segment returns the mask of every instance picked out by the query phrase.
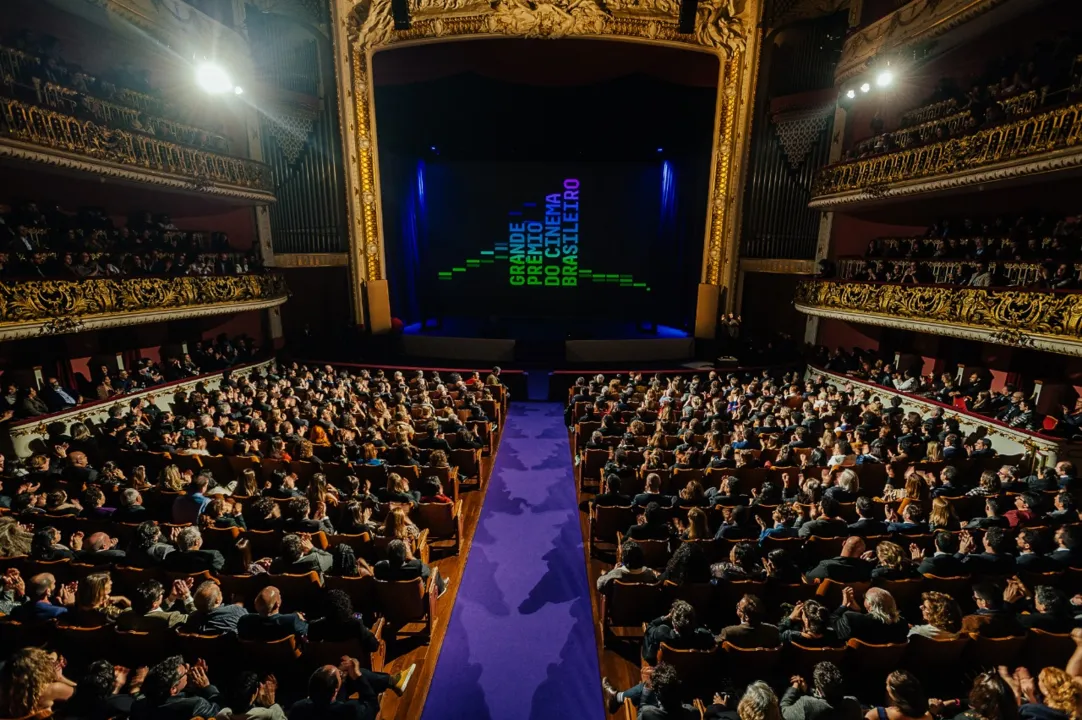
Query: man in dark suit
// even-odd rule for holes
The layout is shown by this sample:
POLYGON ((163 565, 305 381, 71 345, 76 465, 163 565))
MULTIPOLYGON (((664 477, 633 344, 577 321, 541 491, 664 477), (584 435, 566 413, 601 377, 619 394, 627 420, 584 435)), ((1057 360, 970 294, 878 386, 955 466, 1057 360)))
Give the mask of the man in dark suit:
POLYGON ((221 711, 221 695, 217 688, 210 684, 203 661, 193 665, 186 665, 182 656, 176 655, 166 659, 150 669, 132 707, 130 717, 134 720, 187 720, 193 717, 213 717, 221 711))
POLYGON ((121 562, 125 559, 126 555, 124 550, 117 549, 118 539, 112 538, 102 531, 91 534, 84 542, 82 531, 78 531, 71 537, 71 548, 75 553, 75 561, 96 566, 110 565, 121 562))
MULTIPOLYGON (((387 559, 377 562, 373 569, 376 580, 396 581, 411 580, 421 577, 426 583, 433 572, 431 568, 419 559, 412 557, 405 542, 399 539, 391 541, 387 547, 387 559)), ((436 586, 440 595, 447 591, 447 580, 443 578, 437 570, 435 577, 436 586)))
POLYGON ((841 508, 839 502, 830 496, 824 496, 819 504, 818 517, 801 525, 798 535, 803 538, 812 537, 838 537, 848 535, 849 530, 848 525, 840 516, 841 508))
POLYGON ((1049 556, 1056 562, 1061 569, 1069 568, 1082 569, 1082 533, 1076 525, 1064 525, 1057 530, 1054 537, 1057 547, 1049 556))
POLYGON ((982 637, 999 638, 1023 635, 1025 631, 1018 622, 1015 613, 1004 605, 1002 589, 991 582, 983 582, 974 586, 973 595, 977 610, 963 618, 962 633, 979 633, 982 637))
POLYGON ((176 539, 176 550, 168 554, 161 565, 163 569, 171 572, 196 573, 204 571, 220 572, 225 564, 224 556, 217 550, 202 550, 203 542, 200 531, 193 526, 182 528, 176 539))
POLYGON ((314 671, 308 682, 308 696, 294 703, 289 712, 289 720, 376 720, 380 710, 380 696, 387 688, 399 696, 403 694, 416 668, 416 664, 394 675, 369 671, 361 666, 356 658, 345 657, 339 666, 325 665, 314 671))
POLYGON ((127 488, 120 492, 119 505, 113 513, 111 517, 112 521, 127 523, 140 523, 147 518, 147 509, 143 506, 141 494, 133 488, 127 488))
POLYGON ((1073 463, 1069 461, 1061 461, 1056 464, 1055 468, 1058 479, 1058 489, 1074 492, 1078 490, 1080 486, 1079 480, 1076 476, 1076 470, 1073 463))
POLYGON ((1019 552, 1016 562, 1017 570, 1031 573, 1047 573, 1060 571, 1061 567, 1055 560, 1043 553, 1044 545, 1040 532, 1034 529, 1023 529, 1018 533, 1016 541, 1019 552))
POLYGON ((970 453, 970 458, 976 459, 981 458, 994 457, 998 455, 998 454, 992 447, 991 441, 986 438, 980 438, 975 441, 973 449, 970 453))
POLYGON ((667 520, 658 503, 652 502, 646 506, 641 522, 630 527, 625 534, 626 538, 637 540, 668 540, 673 534, 673 529, 667 520))
POLYGON ((255 598, 255 612, 242 616, 237 623, 237 635, 240 640, 273 641, 292 635, 299 640, 307 635, 308 624, 301 613, 280 614, 281 602, 281 592, 274 586, 266 586, 255 598))
POLYGON ((597 495, 590 501, 592 505, 606 507, 627 507, 632 505, 632 497, 620 492, 620 478, 616 475, 608 475, 605 479, 605 483, 604 492, 597 495))
POLYGON ((850 537, 845 542, 839 557, 822 560, 816 567, 806 573, 806 578, 811 581, 829 579, 840 583, 869 582, 875 565, 874 561, 862 559, 865 552, 865 545, 861 537, 850 537))
POLYGON ((282 538, 282 555, 274 559, 270 568, 271 574, 302 574, 314 571, 318 573, 320 577, 331 568, 333 561, 331 553, 314 547, 308 535, 288 534, 282 538))
POLYGON ((1019 624, 1028 629, 1038 629, 1049 633, 1067 634, 1071 633, 1075 625, 1072 615, 1070 603, 1065 595, 1059 589, 1046 585, 1039 585, 1034 589, 1033 606, 1033 612, 1025 613, 1020 613, 1017 617, 1019 624))
POLYGON ((871 498, 867 496, 862 496, 857 499, 855 506, 859 519, 848 526, 849 533, 866 537, 887 534, 887 524, 883 521, 874 517, 875 506, 871 498))
POLYGON ((739 624, 723 628, 721 632, 716 639, 718 643, 727 642, 737 647, 745 649, 764 648, 772 648, 780 646, 780 636, 777 626, 763 622, 766 616, 766 607, 762 600, 754 595, 747 594, 737 603, 736 612, 739 624))
POLYGON ((902 520, 898 522, 896 514, 888 523, 888 532, 906 535, 927 533, 929 529, 927 523, 921 520, 921 509, 919 503, 913 503, 906 506, 903 511, 902 520))
POLYGON ((977 548, 975 539, 971 533, 967 531, 962 533, 960 545, 960 552, 963 556, 963 565, 967 573, 979 576, 1009 576, 1014 574, 1016 570, 1015 558, 1008 554, 1009 546, 1009 541, 1003 528, 992 527, 986 530, 982 541, 983 545, 983 552, 974 552, 977 548))
POLYGON ((643 493, 640 493, 634 497, 633 504, 639 507, 645 507, 650 503, 655 502, 662 506, 670 506, 672 503, 672 497, 661 493, 661 477, 656 473, 650 473, 645 480, 645 488, 643 493))
POLYGON ((918 569, 921 574, 942 577, 959 577, 967 574, 961 558, 955 555, 957 550, 953 534, 948 531, 938 531, 934 537, 935 551, 933 555, 925 557, 922 551, 914 544, 910 545, 914 560, 920 563, 918 569))
POLYGON ((88 455, 81 451, 71 451, 67 457, 67 465, 61 472, 61 477, 74 487, 78 488, 95 483, 98 479, 99 475, 98 471, 89 465, 88 455))
POLYGON ((709 649, 715 645, 714 638, 708 629, 698 626, 694 609, 690 604, 681 600, 675 600, 668 615, 654 620, 648 625, 643 639, 642 658, 651 665, 656 665, 659 650, 662 643, 675 649, 709 649))
POLYGON ((71 389, 61 385, 56 377, 49 377, 41 393, 41 398, 49 408, 51 412, 59 412, 73 407, 81 403, 83 399, 79 393, 71 389))

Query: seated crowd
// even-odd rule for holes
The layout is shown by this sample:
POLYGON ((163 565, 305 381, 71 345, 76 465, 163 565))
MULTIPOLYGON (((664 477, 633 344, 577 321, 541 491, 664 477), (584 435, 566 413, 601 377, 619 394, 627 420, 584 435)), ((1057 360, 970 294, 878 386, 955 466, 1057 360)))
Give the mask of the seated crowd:
MULTIPOLYGON (((83 404, 112 399, 160 385, 251 362, 261 354, 250 337, 242 336, 230 339, 223 335, 216 340, 195 341, 187 352, 180 356, 168 357, 156 362, 148 358, 141 359, 133 370, 120 370, 104 365, 91 369, 89 379, 81 373, 75 373, 75 387, 68 387, 55 376, 47 377, 40 389, 32 384, 23 384, 7 376, 2 383, 4 393, 0 397, 0 422, 14 419, 19 420, 75 409, 83 404)), ((71 429, 73 438, 80 442, 90 439, 90 431, 83 423, 71 429)))
MULTIPOLYGON (((363 582, 416 581, 436 598, 451 582, 427 563, 434 539, 425 523, 429 509, 455 505, 444 485, 460 479, 447 458, 462 451, 479 461, 485 437, 498 430, 504 390, 497 376, 413 376, 275 364, 268 372, 227 375, 218 390, 177 396, 168 411, 140 401, 117 413, 87 438, 75 440, 76 431, 51 435, 42 452, 23 462, 0 457, 0 565, 5 569, 0 600, 0 639, 44 637, 13 654, 0 670, 0 717, 15 717, 50 709, 67 718, 160 718, 218 717, 280 718, 377 718, 381 692, 403 693, 415 667, 390 676, 373 665, 386 608, 363 582), (87 644, 92 632, 150 633, 150 645, 135 655, 147 667, 133 667, 122 642, 108 648, 87 644), (186 641, 210 637, 240 642, 247 659, 232 668, 226 658, 196 656, 186 641), (256 660, 263 651, 273 659, 288 640, 298 659, 273 668, 256 660), (328 661, 322 647, 339 648, 344 641, 358 652, 328 661), (270 672, 235 671, 257 666, 270 672)), ((479 463, 467 474, 479 480, 479 463)))
MULTIPOLYGON (((854 348, 852 353, 841 348, 830 351, 820 347, 815 349, 811 361, 815 365, 830 371, 844 374, 900 392, 924 396, 935 402, 961 409, 971 415, 991 418, 1012 428, 1054 437, 1077 439, 1082 433, 1082 399, 1076 399, 1071 407, 1061 404, 1059 414, 1043 416, 1036 410, 1036 401, 1012 382, 993 390, 988 375, 972 370, 963 380, 949 373, 924 376, 915 368, 900 370, 894 364, 893 358, 878 356, 872 352, 854 348)), ((957 452, 957 448, 942 447, 942 456, 947 459, 957 452)))
POLYGON ((111 128, 129 131, 204 150, 229 154, 230 142, 222 133, 221 126, 213 130, 176 123, 174 118, 185 115, 182 109, 172 107, 153 84, 149 70, 135 67, 129 62, 124 62, 95 76, 87 73, 81 66, 64 58, 60 41, 55 37, 26 30, 12 33, 3 38, 0 53, 16 52, 26 54, 5 64, 11 73, 5 80, 3 93, 7 96, 33 104, 42 104, 64 113, 95 121, 111 128), (112 104, 129 111, 103 111, 102 102, 112 104))
POLYGON ((228 237, 223 233, 192 232, 179 230, 167 215, 133 214, 124 227, 118 227, 103 208, 85 207, 73 215, 57 207, 40 207, 34 202, 23 202, 14 207, 0 205, 0 280, 43 278, 72 279, 142 275, 177 276, 233 275, 260 272, 263 268, 254 251, 237 252, 230 249, 228 237))
POLYGON ((922 237, 898 238, 877 238, 871 241, 863 262, 841 260, 836 270, 828 263, 819 277, 838 277, 843 280, 911 284, 934 284, 979 287, 1018 287, 1030 290, 1075 290, 1080 284, 1078 263, 1082 258, 1082 226, 1077 215, 1055 219, 1042 214, 1038 217, 997 218, 991 222, 978 222, 968 218, 960 222, 946 220, 933 224, 922 237))
MULTIPOLYGON (((689 697, 712 697, 724 677, 739 676, 748 651, 771 651, 781 660, 774 673, 787 679, 799 652, 833 649, 855 654, 868 645, 897 647, 903 669, 889 676, 886 696, 892 700, 892 683, 907 684, 919 711, 911 715, 892 707, 869 710, 867 718, 927 717, 926 685, 961 694, 962 668, 928 661, 928 641, 949 642, 953 660, 985 665, 976 639, 1012 640, 1016 663, 1029 634, 1049 633, 1059 640, 1054 653, 1038 654, 1032 672, 1072 687, 1070 705, 1054 704, 1049 689, 1034 690, 1027 670, 994 672, 979 677, 996 684, 1009 705, 981 718, 1074 717, 1082 705, 1082 687, 1070 679, 1082 673, 1082 651, 1062 670, 1082 631, 1082 549, 1082 523, 1078 503, 1082 484, 1071 461, 1031 472, 1033 457, 999 457, 989 438, 968 439, 940 412, 924 418, 860 391, 845 391, 814 378, 724 375, 712 370, 706 377, 582 379, 572 388, 568 416, 575 429, 583 484, 600 481, 599 491, 583 506, 590 514, 592 554, 615 540, 617 563, 597 579, 605 641, 642 623, 643 683, 624 690, 603 682, 611 712, 629 699, 644 717, 684 717, 689 697), (683 683, 667 659, 689 670, 693 661, 679 652, 699 650, 705 663, 720 658, 706 677, 683 683), (616 537, 598 534, 611 527, 616 537)), ((857 681, 860 665, 855 658, 843 683, 833 662, 816 665, 814 678, 794 677, 779 706, 788 720, 840 711, 845 689, 867 703, 883 695, 857 681), (824 696, 809 690, 823 673, 833 707, 806 707, 824 696)), ((717 696, 706 716, 726 717, 729 699, 717 696)), ((966 707, 941 703, 933 715, 954 717, 966 707)))
POLYGON ((967 91, 953 78, 942 78, 932 92, 911 111, 903 113, 900 127, 893 131, 884 131, 884 119, 877 113, 871 121, 872 136, 843 152, 842 162, 869 157, 965 135, 1028 115, 1075 98, 1080 88, 1077 58, 1082 47, 1073 35, 1070 40, 1059 40, 1039 43, 1023 58, 1000 54, 988 62, 983 72, 969 81, 967 91), (935 107, 933 112, 920 111, 935 107))

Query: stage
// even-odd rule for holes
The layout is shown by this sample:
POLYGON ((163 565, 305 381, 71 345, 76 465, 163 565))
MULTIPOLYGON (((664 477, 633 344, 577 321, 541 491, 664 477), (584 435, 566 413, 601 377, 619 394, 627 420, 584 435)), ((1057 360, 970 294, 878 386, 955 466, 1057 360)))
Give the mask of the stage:
POLYGON ((562 319, 486 318, 454 317, 412 324, 403 329, 402 350, 408 357, 482 361, 488 363, 520 363, 543 362, 592 363, 678 361, 693 358, 695 349, 694 339, 686 331, 668 326, 642 323, 602 321, 585 318, 562 319))

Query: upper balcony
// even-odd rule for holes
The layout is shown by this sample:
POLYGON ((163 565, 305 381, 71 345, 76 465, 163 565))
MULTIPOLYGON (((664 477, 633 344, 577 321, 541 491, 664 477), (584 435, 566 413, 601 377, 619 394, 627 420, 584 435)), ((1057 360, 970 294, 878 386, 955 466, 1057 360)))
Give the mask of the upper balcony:
POLYGON ((60 334, 193 317, 233 313, 274 307, 285 302, 289 292, 283 277, 277 274, 246 274, 221 276, 137 277, 20 280, 0 282, 0 340, 60 334))
POLYGON ((263 163, 236 156, 245 150, 243 143, 234 143, 221 131, 185 122, 185 99, 135 89, 111 72, 98 77, 39 48, 0 47, 0 157, 77 176, 159 187, 182 193, 246 204, 265 204, 274 201, 272 170, 263 163))
POLYGON ((808 315, 1021 347, 1082 357, 1082 293, 1014 288, 998 288, 845 281, 817 279, 799 282, 795 299, 795 308, 808 315))
POLYGON ((982 190, 1028 182, 1036 175, 1064 177, 1075 174, 1082 168, 1082 125, 1079 121, 1082 102, 1075 101, 1066 105, 983 129, 971 134, 835 164, 822 168, 813 186, 810 207, 822 210, 834 210, 875 205, 920 194, 957 192, 980 185, 982 190))

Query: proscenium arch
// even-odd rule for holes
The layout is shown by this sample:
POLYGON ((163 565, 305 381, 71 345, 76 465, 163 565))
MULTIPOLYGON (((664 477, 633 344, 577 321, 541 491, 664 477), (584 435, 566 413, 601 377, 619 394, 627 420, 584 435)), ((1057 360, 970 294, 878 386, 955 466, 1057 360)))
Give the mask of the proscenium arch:
MULTIPOLYGON (((355 318, 361 324, 367 303, 370 330, 385 333, 390 327, 375 120, 375 93, 370 71, 374 53, 390 48, 441 42, 509 38, 591 39, 650 44, 714 54, 719 62, 706 227, 695 326, 696 337, 713 337, 721 292, 733 285, 743 173, 747 154, 754 79, 757 69, 760 34, 757 25, 760 11, 759 0, 700 0, 694 34, 677 33, 678 0, 608 0, 557 0, 529 3, 524 0, 498 0, 494 3, 471 0, 413 0, 411 30, 394 31, 390 0, 335 0, 332 12, 347 186, 350 230, 350 262, 355 318)), ((725 293, 725 304, 731 305, 734 293, 725 293)))

